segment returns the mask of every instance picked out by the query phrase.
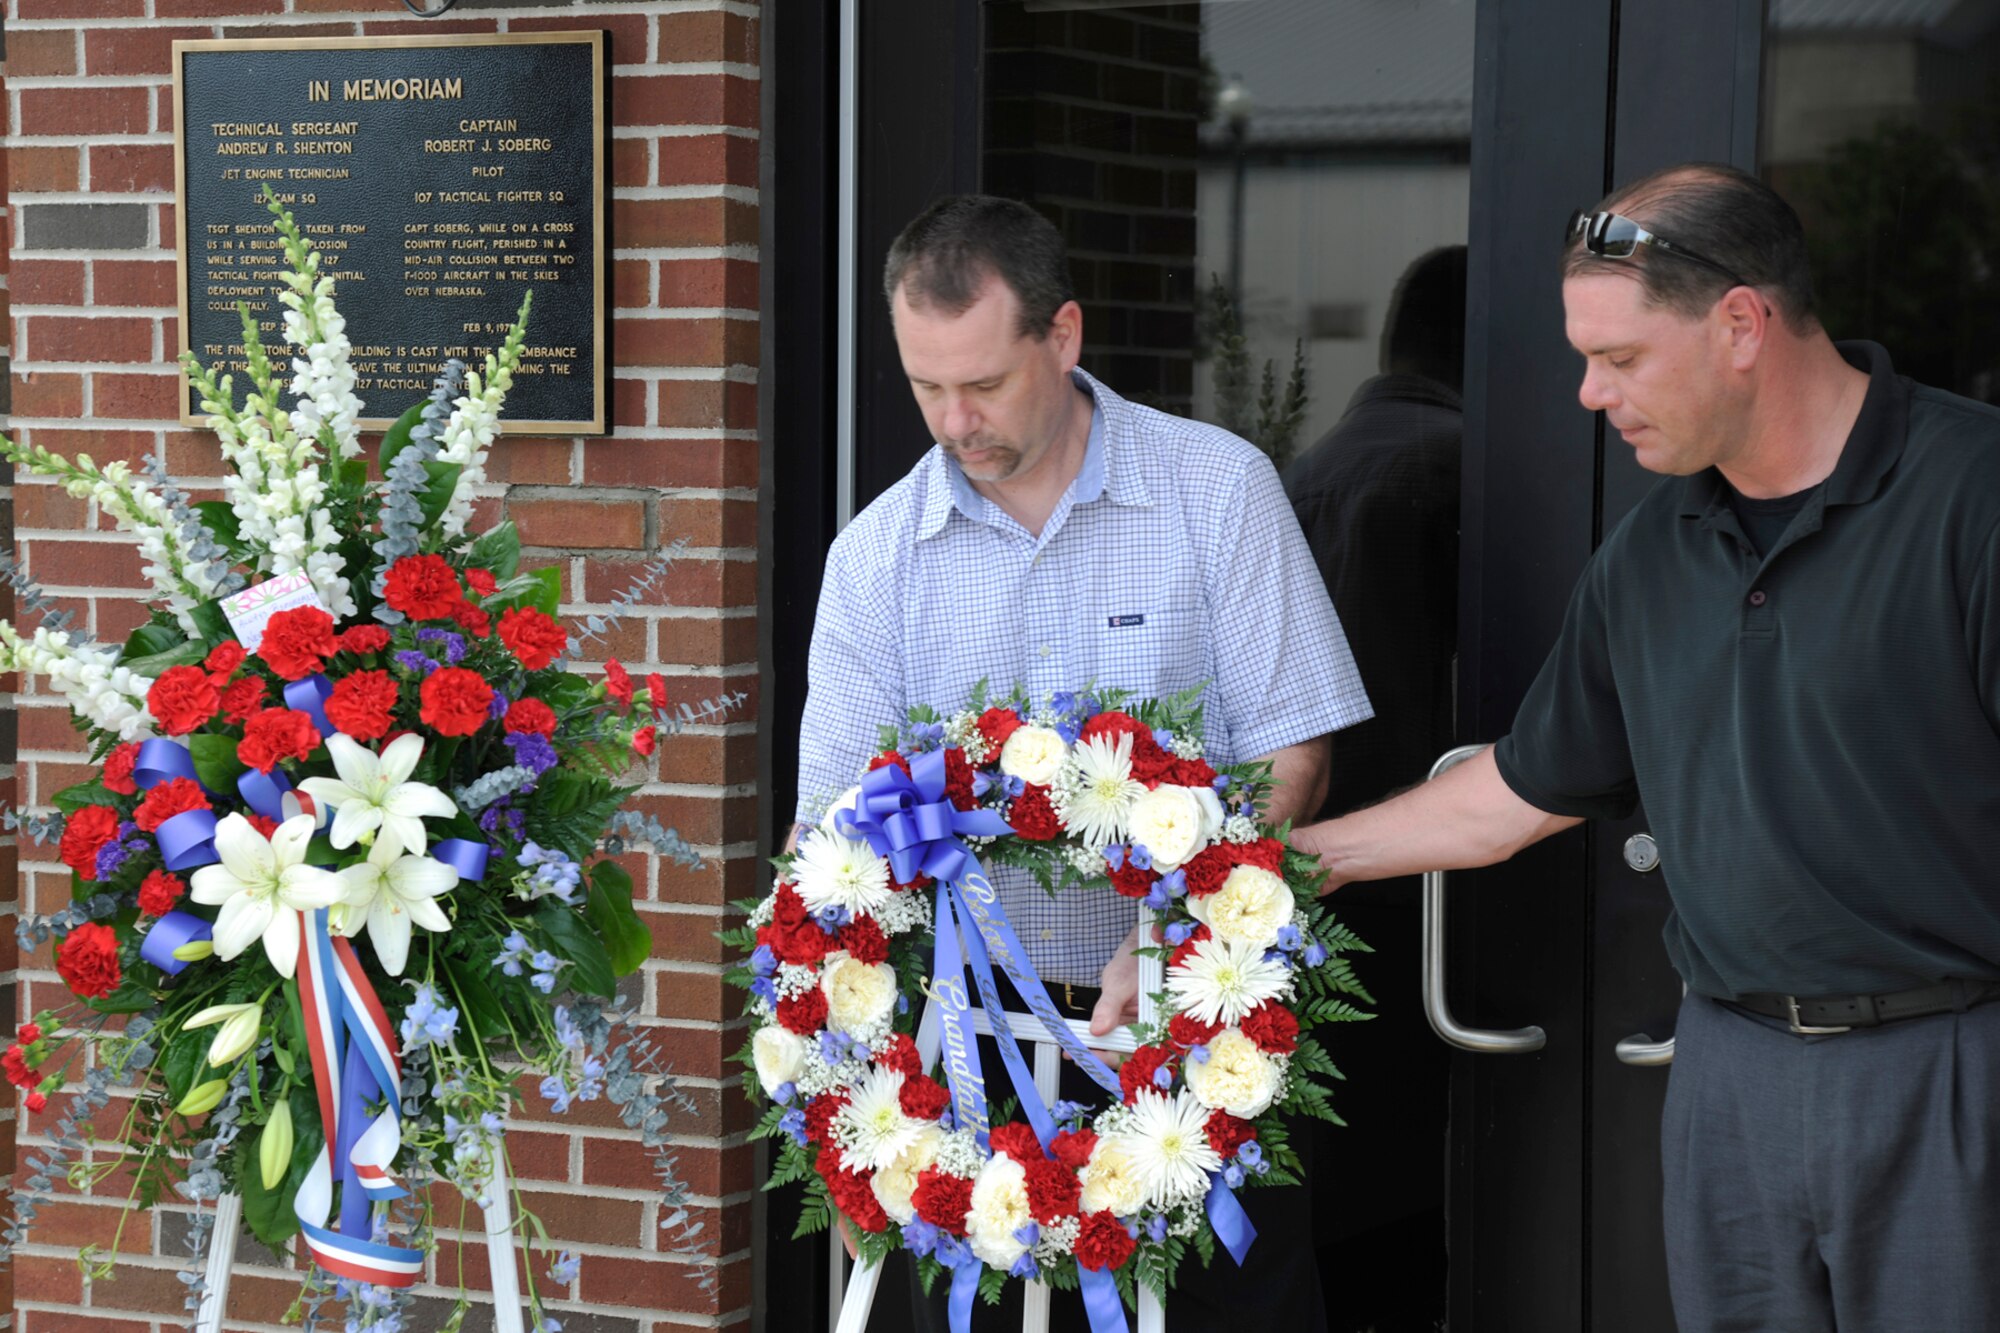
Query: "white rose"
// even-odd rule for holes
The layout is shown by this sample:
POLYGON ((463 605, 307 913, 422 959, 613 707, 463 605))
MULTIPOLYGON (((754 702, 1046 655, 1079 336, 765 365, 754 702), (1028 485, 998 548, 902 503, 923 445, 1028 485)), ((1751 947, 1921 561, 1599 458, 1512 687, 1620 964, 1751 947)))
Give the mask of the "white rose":
POLYGON ((1023 726, 1014 731, 1002 748, 1000 762, 1001 771, 1006 775, 1019 778, 1025 782, 1045 786, 1052 781, 1068 754, 1068 747, 1058 733, 1046 728, 1023 726))
POLYGON ((1217 892, 1203 899, 1190 899, 1190 912, 1210 926, 1212 933, 1221 940, 1261 950, 1275 945, 1279 930, 1290 921, 1294 911, 1294 895, 1282 878, 1262 868, 1248 865, 1233 868, 1217 892))
POLYGON ((1193 788, 1163 784, 1140 797, 1133 807, 1128 823, 1130 840, 1145 847, 1151 856, 1153 868, 1162 875, 1178 869, 1206 845, 1204 812, 1193 788))
POLYGON ((1248 1120, 1267 1111, 1278 1091, 1279 1067, 1237 1028, 1228 1028, 1207 1043, 1208 1058, 1205 1062, 1187 1061, 1183 1073, 1189 1092, 1203 1105, 1248 1120))
POLYGON ((836 815, 842 811, 855 811, 861 788, 857 785, 851 787, 829 806, 822 818, 820 827, 830 833, 839 834, 839 829, 836 823, 836 815))
POLYGON ((863 1031, 878 1023, 893 1011, 898 991, 895 970, 887 963, 870 965, 843 953, 830 954, 820 984, 827 1000, 829 1029, 850 1033, 863 1031))
POLYGON ((753 1056, 757 1076, 766 1095, 774 1096, 778 1087, 786 1083, 795 1083, 804 1067, 807 1046, 801 1037, 774 1023, 760 1028, 753 1037, 753 1056))
POLYGON ((871 1188, 884 1211, 901 1226, 916 1219, 912 1197, 920 1173, 935 1162, 944 1135, 935 1125, 924 1128, 915 1142, 888 1167, 876 1171, 871 1180, 871 1188))
POLYGON ((1010 1268, 1027 1248, 1013 1233, 1033 1221, 1025 1185, 1025 1168, 1006 1155, 995 1155, 987 1161, 973 1183, 966 1237, 974 1254, 991 1266, 1004 1272, 1010 1268))
POLYGON ((1203 812, 1202 840, 1204 845, 1211 843, 1220 837, 1226 822, 1227 816, 1221 801, 1215 790, 1209 786, 1189 788, 1203 812))
POLYGON ((1131 1158, 1107 1138, 1100 1138, 1091 1155, 1079 1174, 1082 1185, 1078 1208, 1084 1212, 1107 1210, 1119 1217, 1129 1216, 1142 1208, 1146 1198, 1146 1189, 1131 1158))

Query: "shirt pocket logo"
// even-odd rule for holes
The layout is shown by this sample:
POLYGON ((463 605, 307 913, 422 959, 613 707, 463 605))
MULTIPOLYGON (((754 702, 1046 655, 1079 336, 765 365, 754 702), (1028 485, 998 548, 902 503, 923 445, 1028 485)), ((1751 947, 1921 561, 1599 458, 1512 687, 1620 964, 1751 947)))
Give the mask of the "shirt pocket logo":
POLYGON ((1146 618, 1144 614, 1131 614, 1129 615, 1115 615, 1108 618, 1109 627, 1114 629, 1140 626, 1144 625, 1146 618))

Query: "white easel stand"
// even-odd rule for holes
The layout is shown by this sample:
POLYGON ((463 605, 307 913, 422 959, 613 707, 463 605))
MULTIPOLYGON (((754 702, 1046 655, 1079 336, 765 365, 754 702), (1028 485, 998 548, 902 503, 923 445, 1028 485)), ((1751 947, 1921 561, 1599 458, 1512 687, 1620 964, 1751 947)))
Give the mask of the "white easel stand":
MULTIPOLYGON (((829 1311, 836 1333, 864 1333, 881 1274, 878 1264, 861 1263, 847 1279, 847 1255, 838 1225, 830 1229, 829 1311)), ((1034 1082, 1046 1105, 1056 1100, 1063 1052, 1034 1015, 1008 1011, 1002 1016, 1019 1040, 1034 1044, 1034 1082)), ((1022 1333, 1048 1333, 1051 1290, 1045 1283, 1031 1282, 1024 1289, 1022 1333)), ((1164 962, 1155 956, 1139 958, 1140 1018, 1149 1025, 1155 1017, 1154 997, 1164 986, 1164 962)), ((942 1036, 934 1008, 927 1004, 919 1023, 916 1044, 923 1067, 931 1069, 938 1056, 942 1036)), ((1071 1031, 1086 1044, 1098 1049, 1131 1052, 1137 1044, 1129 1029, 1121 1028, 1106 1037, 1092 1036, 1087 1022, 1067 1019, 1071 1031)), ((1139 1287, 1137 1333, 1165 1333, 1164 1308, 1149 1288, 1139 1287)), ((992 1035, 994 1019, 985 1009, 974 1006, 967 1014, 971 1027, 980 1035, 992 1035)), ((1149 938, 1155 914, 1141 906, 1142 938, 1149 938)))
MULTIPOLYGON (((519 1285, 515 1268, 510 1189, 503 1172, 498 1172, 482 1205, 494 1307, 495 1333, 522 1333, 524 1325, 519 1285)), ((193 1333, 219 1333, 227 1306, 228 1290, 240 1236, 243 1201, 240 1195, 226 1193, 219 1196, 205 1275, 206 1289, 193 1326, 193 1333)))

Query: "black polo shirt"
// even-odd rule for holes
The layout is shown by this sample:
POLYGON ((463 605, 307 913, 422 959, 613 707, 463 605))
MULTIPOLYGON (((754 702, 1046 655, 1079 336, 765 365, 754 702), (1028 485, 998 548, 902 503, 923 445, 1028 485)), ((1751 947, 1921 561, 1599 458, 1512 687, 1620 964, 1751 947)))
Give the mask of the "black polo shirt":
POLYGON ((1523 799, 1547 812, 1586 817, 1623 818, 1643 798, 1675 907, 1664 934, 1672 961, 1693 990, 1722 998, 1756 991, 1817 995, 1894 991, 1949 977, 2000 978, 2000 438, 2000 411, 1896 376, 1881 346, 1851 342, 1840 352, 1871 377, 1864 405, 1835 470, 1763 557, 1745 540, 1716 470, 1661 481, 1596 551, 1574 592, 1559 640, 1495 753, 1502 776, 1523 799))

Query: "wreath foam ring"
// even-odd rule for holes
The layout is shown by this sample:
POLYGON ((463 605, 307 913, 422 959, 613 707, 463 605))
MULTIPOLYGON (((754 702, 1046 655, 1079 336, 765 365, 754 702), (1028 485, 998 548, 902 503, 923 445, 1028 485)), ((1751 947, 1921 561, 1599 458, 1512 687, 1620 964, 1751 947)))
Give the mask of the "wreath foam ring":
MULTIPOLYGON (((993 1303, 1013 1278, 1073 1289, 1111 1281, 1128 1307, 1142 1282, 1162 1297, 1189 1250, 1210 1263, 1219 1241, 1240 1259, 1238 1188, 1299 1183, 1299 1163, 1286 1122, 1303 1115, 1338 1123, 1329 1088, 1340 1075, 1319 1029, 1372 1016, 1348 956, 1369 947, 1336 920, 1316 893, 1325 874, 1258 814, 1272 787, 1269 763, 1213 765, 1204 757, 1199 691, 1138 702, 1110 690, 988 702, 983 684, 966 707, 946 715, 924 706, 886 727, 863 784, 845 794, 776 866, 771 893, 743 904, 749 923, 724 938, 748 956, 729 978, 749 991, 752 1036, 737 1058, 755 1072, 744 1086, 765 1108, 756 1134, 778 1140, 768 1188, 805 1183, 797 1235, 820 1231, 840 1212, 865 1259, 911 1250, 927 1290, 942 1273, 993 1303), (922 1058, 914 1037, 933 974, 937 912, 951 910, 943 879, 983 883, 979 862, 1026 869, 1050 894, 1116 892, 1154 908, 1165 967, 1153 1024, 1133 1027, 1139 1046, 1108 1079, 1102 1104, 1023 1105, 970 1101, 922 1058)), ((954 929, 934 977, 963 976, 954 929)), ((978 952, 986 908, 961 898, 982 920, 962 937, 978 952)))

